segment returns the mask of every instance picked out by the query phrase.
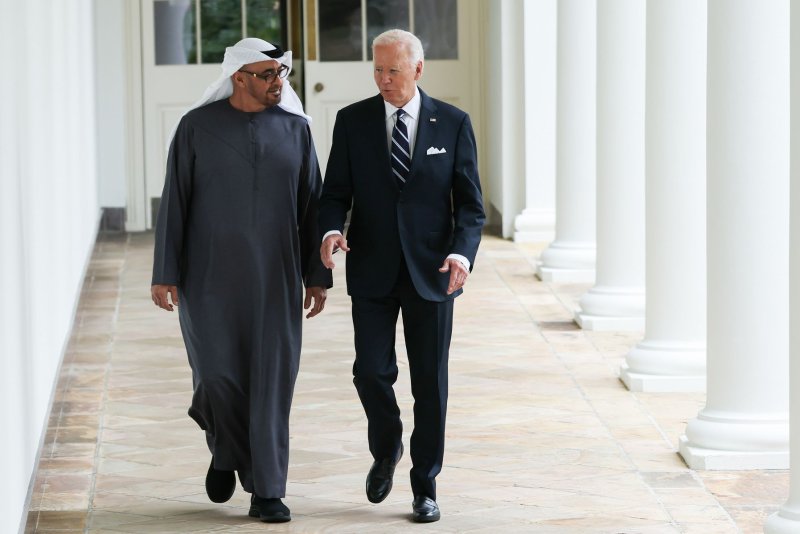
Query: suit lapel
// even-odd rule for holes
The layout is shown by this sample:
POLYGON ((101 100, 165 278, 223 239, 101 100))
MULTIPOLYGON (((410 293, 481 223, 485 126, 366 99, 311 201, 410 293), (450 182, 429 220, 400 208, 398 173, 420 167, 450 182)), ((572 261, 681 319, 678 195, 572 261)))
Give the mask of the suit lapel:
POLYGON ((430 97, 420 89, 421 106, 417 126, 417 131, 414 151, 413 152, 411 172, 409 176, 409 180, 415 176, 418 170, 422 169, 424 165, 424 159, 427 154, 427 148, 431 146, 435 136, 437 125, 437 107, 430 97))
POLYGON ((373 152, 378 160, 378 164, 390 169, 391 165, 386 133, 386 125, 385 108, 382 97, 379 94, 374 97, 368 112, 368 116, 365 121, 366 126, 365 130, 365 134, 369 137, 368 146, 373 146, 373 152))
MULTIPOLYGON (((411 170, 408 177, 409 181, 413 179, 418 170, 423 169, 428 146, 431 146, 436 137, 437 120, 437 107, 431 98, 420 89, 420 111, 418 119, 415 145, 412 158, 411 170)), ((379 164, 388 170, 386 175, 396 187, 397 183, 391 171, 391 157, 387 141, 385 108, 381 94, 375 96, 368 112, 369 116, 365 119, 365 135, 372 138, 370 142, 379 164)))

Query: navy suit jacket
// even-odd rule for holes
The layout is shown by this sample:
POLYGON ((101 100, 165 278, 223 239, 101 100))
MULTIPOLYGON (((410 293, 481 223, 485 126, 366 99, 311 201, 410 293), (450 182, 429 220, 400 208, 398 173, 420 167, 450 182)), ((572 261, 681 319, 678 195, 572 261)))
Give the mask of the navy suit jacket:
POLYGON ((332 230, 343 231, 348 210, 352 209, 347 239, 350 250, 347 254, 346 269, 348 293, 353 296, 375 298, 386 296, 393 289, 403 256, 416 291, 425 300, 440 302, 456 297, 462 290, 447 296, 449 274, 438 271, 447 255, 453 253, 463 255, 474 265, 485 218, 478 172, 476 144, 469 116, 458 108, 430 97, 420 90, 421 105, 411 171, 404 188, 400 190, 392 173, 385 122, 384 100, 378 95, 345 107, 337 115, 319 209, 320 229, 322 233, 332 230), (427 154, 431 147, 443 153, 427 154))

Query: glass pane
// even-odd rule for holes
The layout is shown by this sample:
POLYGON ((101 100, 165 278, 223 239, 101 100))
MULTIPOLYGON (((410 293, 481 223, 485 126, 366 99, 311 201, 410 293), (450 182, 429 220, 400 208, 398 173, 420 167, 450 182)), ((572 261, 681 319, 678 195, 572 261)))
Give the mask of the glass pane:
POLYGON ((409 30, 409 5, 408 0, 367 0, 367 49, 368 59, 372 60, 372 41, 376 36, 385 31, 390 29, 397 28, 405 30, 409 30))
POLYGON ((196 63, 194 5, 193 0, 157 0, 153 2, 154 10, 155 46, 155 65, 169 65, 196 63))
POLYGON ((362 61, 361 0, 320 0, 318 8, 319 34, 320 61, 362 61))
POLYGON ((457 8, 457 0, 414 0, 414 12, 415 32, 422 42, 425 53, 425 59, 458 59, 457 8))
POLYGON ((201 20, 200 30, 201 36, 202 63, 221 63, 223 59, 225 48, 234 44, 242 39, 242 17, 240 0, 201 0, 200 12, 201 20))
POLYGON ((246 32, 248 37, 256 37, 277 45, 284 49, 288 49, 288 44, 286 40, 285 30, 283 26, 283 16, 282 9, 284 2, 277 0, 247 0, 246 5, 247 12, 246 13, 247 27, 246 32))

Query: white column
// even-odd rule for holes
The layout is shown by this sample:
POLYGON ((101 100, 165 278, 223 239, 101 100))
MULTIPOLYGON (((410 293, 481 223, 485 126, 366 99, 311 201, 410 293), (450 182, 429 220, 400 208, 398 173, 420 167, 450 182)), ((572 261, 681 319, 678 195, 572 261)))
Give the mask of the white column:
POLYGON ((522 65, 525 52, 523 45, 523 0, 509 0, 490 7, 484 3, 486 14, 483 18, 487 42, 492 43, 492 48, 487 59, 485 83, 494 96, 487 101, 485 124, 488 186, 486 192, 492 203, 488 208, 501 216, 502 236, 509 239, 514 233, 514 218, 524 207, 524 191, 525 157, 524 153, 525 125, 520 116, 524 101, 524 74, 522 65))
MULTIPOLYGON (((790 171, 791 175, 790 210, 790 259, 789 303, 790 387, 790 490, 788 499, 778 511, 767 519, 764 530, 765 534, 800 534, 800 106, 794 101, 791 110, 791 142, 790 171)), ((791 84, 791 95, 800 95, 800 9, 795 5, 791 12, 790 24, 791 32, 791 84)))
POLYGON ((557 30, 557 65, 556 208, 556 238, 541 255, 536 274, 541 280, 559 282, 593 282, 595 263, 595 149, 596 58, 596 0, 559 0, 557 30))
POLYGON ((514 242, 549 242, 554 239, 555 225, 555 164, 556 54, 557 0, 538 0, 523 3, 523 37, 524 99, 525 209, 515 218, 514 242))
POLYGON ((708 80, 707 191, 708 331, 707 402, 696 418, 690 421, 680 444, 680 453, 692 469, 750 469, 787 468, 789 459, 788 298, 789 270, 788 243, 789 209, 789 0, 710 0, 708 14, 708 80))
POLYGON ((707 4, 700 0, 649 0, 647 4, 646 145, 646 286, 647 302, 644 339, 632 349, 620 371, 621 380, 633 391, 701 391, 705 389, 706 348, 706 150, 706 64, 707 4))
POLYGON ((645 230, 644 226, 645 186, 644 138, 645 116, 645 3, 640 0, 604 0, 597 5, 597 219, 596 285, 581 297, 575 317, 577 323, 585 330, 644 330, 645 304, 645 230))

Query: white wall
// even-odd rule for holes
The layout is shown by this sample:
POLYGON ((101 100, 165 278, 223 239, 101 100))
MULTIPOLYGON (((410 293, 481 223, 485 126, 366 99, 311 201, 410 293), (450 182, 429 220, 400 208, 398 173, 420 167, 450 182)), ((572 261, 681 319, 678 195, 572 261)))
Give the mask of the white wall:
POLYGON ((95 160, 94 69, 92 0, 0 1, 0 45, 3 50, 3 76, 0 85, 0 281, 0 397, 0 420, 4 426, 0 443, 0 469, 4 479, 0 487, 0 532, 11 533, 19 529, 57 372, 69 333, 86 263, 94 243, 99 215, 95 160))
POLYGON ((95 57, 97 67, 95 89, 97 109, 96 119, 97 137, 97 157, 98 193, 99 205, 103 207, 125 207, 127 187, 127 145, 126 132, 127 88, 126 77, 127 71, 126 40, 127 32, 125 16, 126 11, 125 0, 102 0, 94 2, 95 57))

